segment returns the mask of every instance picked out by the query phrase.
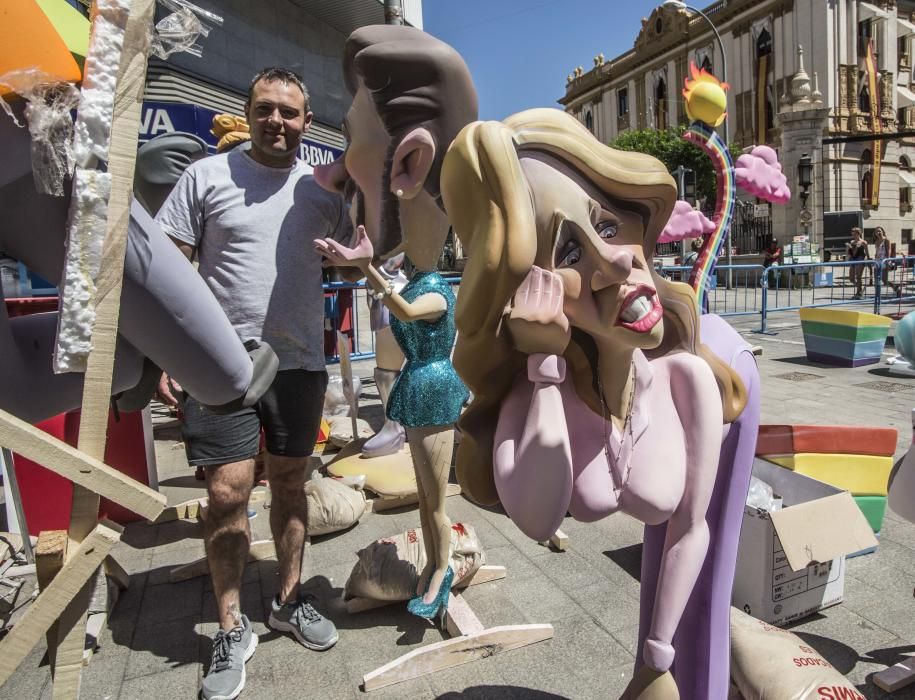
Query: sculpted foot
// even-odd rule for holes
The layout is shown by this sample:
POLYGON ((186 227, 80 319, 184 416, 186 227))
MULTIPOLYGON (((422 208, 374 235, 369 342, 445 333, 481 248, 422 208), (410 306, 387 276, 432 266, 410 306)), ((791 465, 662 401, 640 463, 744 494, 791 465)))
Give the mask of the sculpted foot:
POLYGON ((644 666, 638 670, 619 700, 679 700, 680 696, 675 680, 669 671, 657 671, 647 666, 644 666))

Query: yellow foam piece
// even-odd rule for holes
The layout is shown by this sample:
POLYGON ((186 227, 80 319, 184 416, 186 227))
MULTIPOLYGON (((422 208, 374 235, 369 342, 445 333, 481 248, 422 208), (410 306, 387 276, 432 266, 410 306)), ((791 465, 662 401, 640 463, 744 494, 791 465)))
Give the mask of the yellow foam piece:
POLYGON ((893 457, 868 455, 799 453, 787 456, 767 456, 765 459, 809 477, 848 491, 855 496, 885 496, 887 492, 888 479, 893 466, 893 457))
POLYGON ((401 497, 417 493, 417 485, 409 446, 405 445, 398 453, 374 458, 364 458, 361 453, 362 440, 356 440, 344 447, 327 466, 328 474, 339 477, 364 475, 366 479, 365 486, 383 498, 401 497))
POLYGON ((800 318, 807 321, 836 324, 859 327, 864 326, 872 326, 889 327, 892 321, 889 317, 865 312, 828 308, 803 307, 799 311, 800 318))

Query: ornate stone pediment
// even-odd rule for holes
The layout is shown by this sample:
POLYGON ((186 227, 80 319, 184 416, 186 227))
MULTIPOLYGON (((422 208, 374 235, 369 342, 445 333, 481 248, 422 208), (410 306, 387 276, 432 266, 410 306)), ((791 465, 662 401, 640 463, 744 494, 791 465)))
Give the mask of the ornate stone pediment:
POLYGON ((687 33, 688 26, 690 19, 690 13, 683 8, 667 7, 660 6, 654 9, 649 18, 642 20, 642 27, 634 43, 634 48, 637 53, 647 52, 656 53, 682 43, 683 38, 687 33))

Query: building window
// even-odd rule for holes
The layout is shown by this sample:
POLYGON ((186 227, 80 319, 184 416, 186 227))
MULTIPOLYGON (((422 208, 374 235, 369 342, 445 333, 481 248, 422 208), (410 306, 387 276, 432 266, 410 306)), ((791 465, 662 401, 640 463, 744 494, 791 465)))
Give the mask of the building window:
POLYGON ((667 97, 666 81, 662 78, 658 80, 655 92, 655 124, 657 129, 662 130, 668 128, 667 108, 668 104, 667 97))
POLYGON ((712 64, 709 56, 707 55, 703 58, 700 68, 712 74, 712 64))
POLYGON ((628 94, 628 88, 622 88, 617 91, 618 113, 619 118, 629 113, 628 94))
POLYGON ((871 111, 871 102, 869 89, 866 81, 867 79, 865 74, 863 81, 863 85, 861 91, 859 92, 858 107, 860 112, 869 114, 871 111))
POLYGON ((899 64, 906 67, 911 66, 909 47, 910 43, 908 34, 897 39, 897 51, 899 64))
POLYGON ((870 149, 865 149, 860 157, 861 169, 860 194, 862 201, 866 203, 871 201, 873 192, 872 167, 872 153, 870 149))
POLYGON ((873 25, 871 20, 869 19, 858 22, 858 52, 861 57, 865 56, 867 52, 867 48, 870 41, 873 37, 873 25))
POLYGON ((587 129, 593 133, 593 120, 592 113, 589 109, 585 114, 585 125, 587 129))

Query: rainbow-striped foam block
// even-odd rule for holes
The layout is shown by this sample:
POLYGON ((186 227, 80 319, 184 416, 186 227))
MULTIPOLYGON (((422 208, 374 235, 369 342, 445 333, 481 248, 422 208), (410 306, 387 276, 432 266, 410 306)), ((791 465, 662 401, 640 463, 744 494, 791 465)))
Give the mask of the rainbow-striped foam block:
POLYGON ((874 532, 880 532, 886 507, 887 487, 896 447, 897 433, 895 428, 858 426, 774 425, 760 425, 756 455, 786 468, 850 492, 874 532))
POLYGON ((820 308, 801 308, 799 311, 808 360, 842 366, 855 367, 879 362, 889 330, 891 322, 889 318, 871 313, 847 310, 820 308))

